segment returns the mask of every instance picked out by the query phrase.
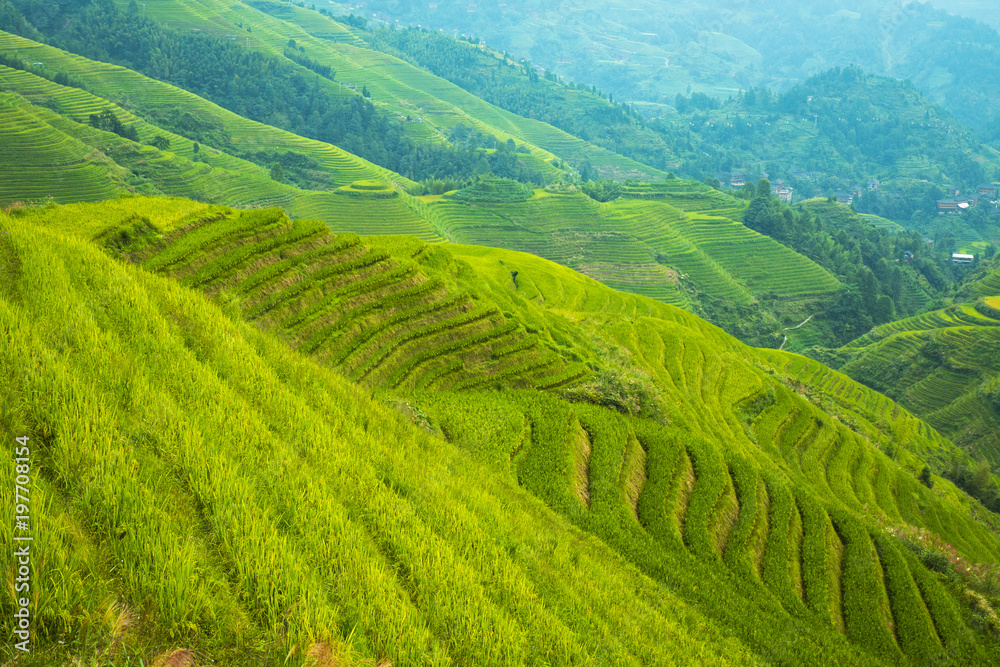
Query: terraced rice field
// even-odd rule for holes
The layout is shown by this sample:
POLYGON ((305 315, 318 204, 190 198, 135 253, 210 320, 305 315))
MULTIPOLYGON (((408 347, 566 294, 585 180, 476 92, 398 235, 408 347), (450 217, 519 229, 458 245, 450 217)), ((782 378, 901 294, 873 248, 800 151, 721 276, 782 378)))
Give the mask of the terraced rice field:
MULTIPOLYGON (((651 422, 638 425, 609 410, 529 400, 517 394, 456 398, 447 409, 427 396, 424 408, 449 422, 460 437, 475 438, 474 430, 449 411, 456 407, 474 415, 499 402, 512 423, 528 425, 508 453, 522 483, 578 523, 635 554, 641 567, 681 590, 707 612, 739 625, 733 618, 753 616, 758 624, 774 612, 773 603, 792 617, 807 618, 886 662, 938 660, 963 662, 989 660, 961 621, 956 600, 937 576, 873 521, 874 516, 885 525, 917 525, 961 542, 961 548, 993 562, 995 537, 968 518, 960 530, 942 524, 933 508, 936 498, 907 472, 852 430, 823 416, 801 397, 763 389, 743 395, 737 404, 757 406, 744 413, 746 429, 764 452, 747 457, 692 434, 684 438, 651 422), (721 601, 707 593, 719 579, 742 582, 740 594, 721 601), (697 564, 697 579, 687 581, 675 571, 678 561, 697 564), (557 471, 552 480, 554 461, 566 461, 557 471), (773 403, 759 401, 769 395, 773 403)), ((714 375, 707 360, 689 367, 686 360, 674 382, 687 385, 698 375, 703 383, 714 375)), ((841 375, 842 385, 854 384, 841 375)))
POLYGON ((905 231, 905 228, 893 221, 873 214, 859 214, 859 217, 869 223, 874 227, 885 230, 892 233, 897 233, 905 231))
MULTIPOLYGON (((412 261, 399 261, 376 244, 365 243, 355 234, 331 235, 325 223, 300 220, 292 222, 279 210, 260 210, 203 218, 168 234, 168 243, 129 250, 147 269, 178 279, 182 284, 201 289, 238 308, 245 316, 352 379, 365 384, 401 389, 418 387, 465 388, 515 385, 545 388, 564 385, 585 375, 586 367, 567 365, 531 334, 494 307, 479 307, 473 295, 452 291, 442 280, 429 278, 419 268, 428 247, 413 240, 412 261)), ((139 237, 133 220, 101 232, 112 249, 124 233, 130 238, 139 237)))
POLYGON ((1000 293, 1000 270, 993 270, 980 280, 975 283, 974 286, 977 293, 983 296, 993 296, 1000 293))
POLYGON ((905 319, 878 326, 870 332, 853 342, 848 347, 860 347, 883 339, 898 333, 907 332, 929 331, 953 327, 1000 326, 1000 321, 981 313, 971 304, 959 304, 945 309, 924 313, 905 319))
MULTIPOLYGON (((664 173, 590 144, 540 121, 523 118, 487 103, 454 84, 392 56, 371 50, 355 39, 326 39, 327 34, 344 32, 344 26, 315 12, 304 10, 280 15, 292 19, 288 22, 238 2, 175 0, 156 8, 156 17, 176 26, 208 26, 217 31, 245 33, 235 27, 237 22, 253 25, 252 42, 280 57, 290 37, 306 48, 310 58, 334 68, 337 80, 360 90, 366 86, 375 102, 390 112, 417 117, 445 133, 459 123, 472 126, 481 133, 494 136, 501 141, 512 139, 527 146, 535 160, 535 165, 548 177, 555 177, 563 172, 551 164, 556 158, 578 164, 586 160, 609 174, 648 180, 663 178, 664 173)), ((335 89, 342 88, 339 84, 320 82, 335 89)))
POLYGON ((841 369, 852 377, 888 394, 975 455, 983 455, 995 465, 1000 462, 1000 419, 991 389, 1000 377, 1000 363, 995 352, 1000 348, 1000 323, 988 298, 982 304, 960 304, 878 327, 844 348, 853 359, 841 369))
MULTIPOLYGON (((373 234, 409 234, 430 242, 441 238, 431 225, 407 203, 411 199, 391 186, 392 181, 370 178, 348 183, 336 191, 305 191, 271 180, 265 168, 207 147, 200 151, 201 162, 194 161, 193 141, 166 131, 89 92, 52 83, 34 74, 0 66, 0 88, 16 91, 25 99, 2 93, 5 103, 0 109, 0 121, 5 127, 0 143, 5 148, 0 159, 0 203, 51 196, 58 202, 93 201, 113 197, 125 190, 190 197, 245 208, 281 206, 292 216, 325 220, 334 230, 373 234), (110 133, 94 129, 85 123, 89 115, 106 109, 137 130, 141 141, 160 136, 170 140, 169 151, 138 145, 110 133), (37 105, 48 104, 58 108, 62 116, 37 105), (371 189, 366 183, 379 183, 378 190, 371 189)), ((372 176, 381 173, 350 170, 346 172, 372 176)))
MULTIPOLYGON (((323 223, 289 219, 277 210, 242 211, 176 200, 132 199, 26 212, 0 219, 20 234, 13 249, 32 247, 22 230, 40 220, 44 239, 62 238, 94 267, 65 313, 81 313, 78 323, 121 319, 128 343, 141 338, 143 358, 210 364, 211 390, 190 381, 203 373, 196 365, 137 383, 143 393, 165 383, 188 392, 177 403, 213 411, 199 425, 225 424, 215 435, 172 439, 165 451, 180 453, 216 476, 234 474, 221 449, 203 454, 230 429, 247 469, 273 477, 272 462, 246 443, 284 442, 283 459, 303 462, 282 475, 302 475, 302 489, 331 478, 330 494, 354 479, 347 472, 371 464, 371 481, 336 497, 358 521, 388 521, 411 504, 384 504, 393 498, 422 498, 411 505, 438 517, 433 524, 359 524, 357 542, 389 563, 374 570, 342 553, 322 522, 310 527, 329 492, 309 497, 308 513, 273 504, 289 524, 288 543, 310 556, 298 570, 230 546, 231 525, 210 520, 227 563, 248 573, 210 590, 174 562, 196 556, 144 546, 133 536, 111 541, 116 559, 157 558, 142 568, 149 582, 168 578, 192 599, 211 600, 216 589, 260 613, 267 631, 279 632, 290 600, 339 590, 318 621, 294 621, 308 639, 312 627, 338 628, 334 609, 348 609, 378 652, 422 663, 432 634, 464 661, 498 665, 532 663, 534 642, 518 642, 498 653, 504 627, 545 642, 563 627, 541 622, 557 610, 615 609, 606 617, 586 616, 613 637, 631 648, 592 649, 595 663, 682 663, 662 652, 678 641, 642 627, 648 596, 667 594, 759 659, 808 665, 819 655, 832 664, 993 664, 995 640, 974 617, 961 585, 928 568, 903 542, 925 530, 967 561, 1000 565, 1000 541, 986 516, 974 517, 970 499, 938 477, 932 491, 915 479, 924 464, 914 453, 954 454, 953 446, 890 400, 805 357, 748 347, 689 313, 642 296, 621 293, 538 257, 481 247, 425 244, 411 238, 332 235, 323 223), (467 462, 484 457, 499 488, 530 490, 536 511, 546 505, 574 525, 573 540, 609 550, 645 580, 609 587, 635 598, 631 606, 596 598, 578 582, 589 557, 576 558, 548 538, 521 543, 507 522, 486 522, 500 541, 468 538, 466 507, 509 507, 456 479, 462 502, 446 505, 417 491, 424 479, 450 483, 456 470, 426 468, 440 457, 445 438, 465 449, 467 462), (328 383, 275 341, 241 324, 243 318, 364 386, 358 397, 399 403, 439 434, 415 443, 396 437, 407 418, 363 411, 359 403, 315 402, 328 383), (478 599, 486 610, 525 573, 549 572, 546 561, 525 561, 522 553, 551 555, 573 573, 530 586, 504 608, 535 632, 467 610, 478 599), (337 408, 345 415, 300 460, 291 457, 318 423, 301 430, 302 418, 337 408), (251 386, 264 396, 260 415, 244 430, 239 401, 218 405, 236 386, 251 386), (138 279, 169 295, 163 322, 149 325, 152 308, 139 301, 138 279), (346 433, 359 436, 342 450, 353 455, 342 469, 316 476, 346 433), (420 538, 440 535, 466 540, 434 553, 419 550, 420 538), (243 375, 251 347, 281 361, 243 375), (377 458, 388 441, 394 458, 416 466, 400 473, 377 458), (108 316, 95 309, 118 290, 129 298, 108 316), (214 305, 147 272, 169 276, 212 297, 214 305), (395 604, 349 606, 374 589, 395 604), (404 606, 420 622, 380 622, 404 606), (450 628, 461 619, 477 618, 477 630, 457 634, 450 628), (309 399, 299 404, 280 388, 294 382, 309 399), (109 261, 91 242, 145 270, 109 261), (331 561, 362 578, 327 575, 331 561), (505 552, 519 564, 490 569, 505 552), (427 604, 448 596, 444 611, 427 604), (403 574, 418 571, 420 589, 403 574)), ((100 488, 130 489, 128 465, 102 467, 108 483, 90 490, 100 516, 112 516, 116 504, 100 488)), ((259 552, 274 540, 266 511, 246 518, 259 552)), ((234 476, 209 499, 232 522, 234 476)), ((108 381, 132 391, 138 356, 108 381)), ((185 527, 150 509, 151 524, 190 537, 185 527)), ((178 628, 196 615, 179 603, 167 618, 178 628)), ((155 449, 124 437, 86 440, 93 447, 111 443, 155 449)), ((5 312, 20 313, 19 299, 0 284, 5 312)), ((11 273, 10 246, 0 244, 0 270, 11 273)), ((96 598, 136 583, 114 579, 96 598)), ((16 373, 8 363, 13 382, 32 382, 38 373, 16 373)), ((223 606, 238 627, 244 605, 223 606)), ((49 277, 34 258, 23 271, 49 277)), ((151 395, 137 406, 173 406, 151 395)), ((67 598, 83 588, 72 582, 58 591, 67 598)), ((554 658, 559 664, 581 662, 568 653, 554 658)), ((89 474, 60 477, 89 485, 89 474)), ((52 372, 48 387, 53 388, 67 376, 52 372)), ((734 662, 754 662, 737 650, 734 662)), ((705 653, 685 657, 700 665, 705 653)), ((54 341, 75 340, 67 330, 54 341)))
POLYGON ((686 305, 690 294, 701 293, 738 304, 751 304, 757 297, 798 298, 827 294, 840 288, 837 280, 815 263, 730 219, 702 213, 688 214, 675 206, 688 206, 713 212, 732 203, 731 199, 701 185, 677 179, 647 187, 659 194, 655 197, 620 200, 602 205, 583 195, 553 195, 541 192, 527 202, 496 205, 481 203, 465 205, 443 198, 425 198, 427 215, 444 236, 456 242, 509 248, 535 254, 576 269, 618 289, 643 294, 676 305, 686 305), (699 198, 673 199, 684 186, 695 191, 699 198))
MULTIPOLYGON (((93 231, 108 248, 142 253, 135 236, 119 235, 122 226, 156 243, 156 226, 179 245, 153 248, 149 263, 212 291, 217 270, 238 267, 231 277, 250 276, 256 250, 368 255, 357 238, 331 237, 321 224, 291 223, 269 211, 243 214, 189 201, 133 199, 0 214, 0 330, 0 406, 5 432, 29 433, 34 445, 31 481, 35 534, 31 658, 37 664, 170 664, 196 653, 198 662, 222 665, 307 664, 330 655, 353 664, 473 664, 491 667, 525 664, 757 665, 756 652, 629 563, 627 558, 557 515, 505 474, 454 444, 411 424, 366 387, 356 386, 245 323, 190 289, 111 258, 90 240, 93 231)), ((7 474, 14 474, 14 456, 4 456, 7 474)), ((13 496, 5 495, 5 511, 14 509, 13 496)))
MULTIPOLYGON (((125 175, 122 169, 71 134, 61 131, 57 126, 58 115, 33 107, 17 95, 0 92, 0 207, 13 201, 40 200, 51 196, 56 202, 93 201, 114 197, 124 186, 125 175)), ((0 65, 0 82, 8 69, 0 65)))
MULTIPOLYGON (((106 100, 127 97, 136 113, 175 113, 181 109, 197 115, 200 120, 226 129, 231 136, 234 146, 241 150, 267 150, 296 152, 318 161, 330 175, 332 185, 338 186, 365 179, 376 179, 396 183, 404 187, 412 185, 411 181, 329 144, 304 138, 276 128, 241 117, 199 97, 175 87, 149 78, 128 69, 89 60, 0 30, 0 52, 19 55, 33 62, 43 62, 50 71, 62 71, 81 81, 89 92, 106 100)), ((76 120, 85 122, 92 106, 91 97, 73 89, 60 92, 60 103, 65 96, 67 106, 61 111, 76 120)), ((182 140, 174 151, 190 160, 194 157, 193 142, 182 140)), ((45 87, 44 79, 31 83, 35 87, 45 87)), ((4 85, 22 85, 18 80, 4 85)), ((48 88, 40 94, 52 94, 48 88)))
POLYGON ((440 241, 441 237, 431 224, 405 203, 409 196, 393 191, 397 196, 392 198, 356 196, 345 196, 339 193, 317 192, 304 192, 297 195, 293 201, 285 207, 292 216, 324 220, 334 232, 352 232, 364 235, 411 235, 426 241, 440 241))

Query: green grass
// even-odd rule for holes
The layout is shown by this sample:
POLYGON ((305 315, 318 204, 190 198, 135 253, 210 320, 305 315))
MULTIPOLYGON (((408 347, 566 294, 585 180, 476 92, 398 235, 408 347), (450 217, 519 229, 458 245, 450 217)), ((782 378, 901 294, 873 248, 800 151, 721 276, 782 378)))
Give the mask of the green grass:
POLYGON ((149 7, 149 16, 186 30, 194 28, 221 35, 234 33, 251 37, 251 46, 281 58, 289 38, 305 48, 310 58, 333 69, 338 83, 322 80, 320 84, 339 94, 355 94, 340 83, 351 85, 358 91, 367 88, 374 102, 391 113, 423 119, 423 123, 411 123, 421 138, 440 142, 458 124, 470 125, 482 134, 495 136, 501 142, 512 139, 529 148, 531 165, 550 179, 566 173, 552 164, 557 160, 577 165, 588 159, 597 171, 608 177, 654 180, 663 178, 665 173, 589 143, 541 121, 522 117, 487 103, 456 85, 398 58, 368 48, 358 39, 344 36, 344 26, 313 11, 274 7, 267 13, 241 2, 170 0, 149 7), (238 22, 252 27, 252 34, 236 26, 238 22))
MULTIPOLYGON (((622 556, 569 524, 491 467, 438 437, 431 437, 358 388, 175 282, 114 260, 91 243, 63 234, 44 212, 36 218, 1 216, 4 279, 0 313, 8 343, 0 353, 0 374, 9 388, 0 402, 4 434, 29 434, 34 452, 33 516, 36 599, 32 627, 37 659, 52 665, 66 655, 89 656, 113 643, 99 664, 125 664, 125 654, 153 656, 166 646, 190 646, 225 664, 302 664, 302 655, 318 643, 339 644, 350 657, 389 658, 399 664, 517 664, 536 661, 665 664, 749 664, 757 658, 676 596, 637 572, 622 556)), ((154 225, 175 218, 169 202, 140 201, 154 225)))
POLYGON ((912 558, 902 542, 880 536, 884 529, 932 531, 969 561, 995 565, 1000 548, 996 527, 972 518, 970 499, 942 479, 932 492, 915 480, 927 453, 956 451, 950 443, 888 400, 813 361, 785 353, 751 349, 689 313, 645 297, 616 292, 563 266, 509 250, 424 243, 415 238, 333 235, 321 224, 290 220, 278 210, 240 211, 179 200, 130 198, 107 203, 25 209, 0 216, 0 322, 12 342, 0 352, 0 375, 16 389, 0 398, 0 423, 37 441, 40 506, 39 585, 46 593, 34 626, 49 656, 63 639, 81 656, 108 644, 150 657, 155 645, 192 646, 225 664, 278 664, 293 648, 293 663, 318 641, 347 646, 352 656, 444 664, 695 664, 808 663, 818 655, 838 664, 991 663, 999 658, 961 588, 912 558), (944 654, 923 634, 932 621, 944 654))
POLYGON ((1000 442, 996 434, 1000 418, 993 393, 1000 374, 995 352, 1000 341, 1000 321, 987 298, 978 303, 959 304, 881 326, 845 347, 849 361, 842 367, 843 372, 897 400, 976 457, 984 456, 994 465, 1000 464, 1000 442))
POLYGON ((495 204, 485 201, 460 205, 451 198, 425 197, 427 216, 445 237, 458 242, 505 247, 535 254, 576 269, 615 288, 652 297, 676 305, 689 305, 701 294, 732 304, 746 305, 765 295, 794 300, 827 295, 839 289, 839 282, 819 266, 770 239, 715 213, 732 205, 733 199, 701 184, 674 179, 661 184, 631 186, 631 190, 649 189, 656 197, 636 197, 601 205, 581 194, 536 193, 529 201, 495 204))

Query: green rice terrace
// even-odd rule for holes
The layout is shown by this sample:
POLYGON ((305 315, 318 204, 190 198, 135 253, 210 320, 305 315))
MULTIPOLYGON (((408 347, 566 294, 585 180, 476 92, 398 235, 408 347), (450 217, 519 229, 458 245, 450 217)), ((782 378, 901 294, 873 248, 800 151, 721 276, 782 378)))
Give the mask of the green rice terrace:
MULTIPOLYGON (((412 184, 409 180, 329 144, 304 138, 268 125, 247 119, 180 88, 149 78, 129 69, 92 60, 0 30, 0 54, 20 59, 29 69, 16 69, 0 64, 0 90, 19 94, 72 119, 86 123, 89 114, 112 106, 112 100, 127 103, 130 117, 125 122, 131 126, 137 119, 133 115, 150 119, 151 130, 170 135, 156 125, 155 119, 170 119, 175 122, 186 113, 197 118, 188 122, 197 130, 216 139, 215 153, 224 164, 236 165, 225 151, 242 150, 290 151, 310 158, 332 177, 330 185, 338 186, 362 179, 388 180, 405 186, 412 184), (39 74, 61 72, 79 82, 84 89, 52 83, 39 74)), ((176 144, 171 136, 171 151, 189 159, 196 157, 195 142, 181 137, 176 144)), ((139 125, 140 137, 147 139, 139 125)))
POLYGON ((492 182, 442 197, 423 197, 427 217, 442 236, 459 243, 505 247, 541 256, 577 270, 615 288, 648 296, 686 308, 706 297, 733 306, 748 306, 764 299, 774 300, 778 311, 796 312, 816 300, 833 295, 841 287, 838 280, 811 260, 733 220, 743 212, 740 202, 705 185, 681 179, 668 179, 665 183, 629 185, 624 198, 603 205, 580 193, 561 194, 538 190, 531 197, 513 181, 502 187, 492 182))
MULTIPOLYGON (((846 361, 841 368, 843 372, 897 400, 975 456, 984 458, 994 466, 1000 466, 1000 362, 996 354, 1000 346, 1000 298, 983 297, 973 303, 960 304, 881 326, 842 349, 846 361)), ((992 274, 972 286, 981 290, 988 284, 992 274)))
MULTIPOLYGON (((21 206, 0 213, 0 373, 0 424, 8 476, 15 477, 15 435, 31 445, 32 652, 14 665, 454 665, 687 664, 1000 665, 1000 519, 939 474, 948 461, 971 459, 936 430, 888 398, 813 360, 786 352, 752 348, 686 311, 645 296, 620 292, 549 260, 512 250, 333 232, 325 223, 290 218, 279 209, 242 210, 181 199, 127 197, 96 204, 21 206)), ((990 314, 971 308, 926 316, 946 320, 989 330, 990 314)), ((4 588, 2 625, 11 637, 15 601, 4 588)), ((4 485, 0 503, 14 515, 13 487, 4 485)), ((518 207, 560 199, 536 194, 518 207)), ((11 545, 14 524, 3 521, 0 530, 11 545)))
POLYGON ((394 113, 421 119, 420 123, 408 124, 413 131, 420 132, 428 125, 434 128, 437 139, 460 123, 503 141, 514 139, 528 147, 534 164, 550 177, 561 175, 565 166, 555 167, 555 161, 576 165, 588 161, 598 173, 608 178, 655 180, 666 176, 663 172, 590 143, 539 120, 522 117, 486 102, 451 82, 396 57, 371 49, 345 25, 308 8, 267 1, 235 2, 216 0, 169 0, 149 4, 148 14, 174 27, 199 29, 214 34, 246 33, 241 25, 252 25, 252 45, 281 58, 289 39, 293 39, 317 62, 336 71, 337 86, 370 91, 373 101, 394 113))
POLYGON ((628 184, 623 199, 601 205, 580 193, 552 194, 506 179, 488 178, 443 197, 414 198, 394 186, 412 185, 408 180, 330 146, 247 120, 184 91, 121 68, 102 64, 3 33, 0 48, 81 78, 89 91, 57 84, 32 71, 0 65, 2 112, 0 204, 51 197, 58 203, 100 200, 121 192, 192 197, 209 202, 245 208, 280 206, 292 217, 323 220, 336 232, 417 236, 422 239, 497 246, 534 253, 576 269, 608 285, 698 311, 707 299, 716 305, 716 320, 736 334, 741 317, 732 309, 749 307, 765 311, 774 332, 802 321, 816 309, 814 303, 834 297, 841 287, 835 278, 812 261, 733 220, 742 214, 741 202, 692 180, 670 179, 654 184, 628 184), (307 189, 278 180, 268 169, 237 156, 252 140, 256 149, 287 152, 314 163, 307 189), (148 121, 172 108, 198 113, 199 121, 225 132, 233 147, 211 148, 148 121), (107 111, 138 134, 139 143, 89 125, 89 116, 107 111), (133 112, 96 94, 116 98, 126 86, 133 112), (32 177, 51 164, 56 170, 51 179, 32 177))

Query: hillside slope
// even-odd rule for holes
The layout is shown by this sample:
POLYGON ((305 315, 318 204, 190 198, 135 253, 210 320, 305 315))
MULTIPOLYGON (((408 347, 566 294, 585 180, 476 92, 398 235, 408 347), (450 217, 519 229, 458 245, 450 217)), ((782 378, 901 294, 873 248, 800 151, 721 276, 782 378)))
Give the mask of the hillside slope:
MULTIPOLYGON (((13 453, 14 435, 31 437, 32 655, 16 664, 54 665, 103 653, 100 664, 137 664, 169 646, 193 646, 211 664, 301 664, 305 661, 388 657, 397 664, 495 664, 612 662, 622 664, 746 664, 756 661, 749 651, 594 538, 589 537, 457 447, 418 429, 341 377, 299 356, 253 327, 227 317, 205 298, 168 280, 113 260, 94 246, 21 218, 0 214, 0 326, 6 342, 0 353, 0 413, 5 451, 13 453)), ((160 224, 189 220, 210 212, 190 202, 145 203, 144 210, 160 224)), ((13 602, 5 587, 2 603, 5 619, 12 618, 13 602)), ((2 491, 2 505, 13 512, 12 486, 2 491)), ((5 471, 13 477, 13 456, 6 456, 5 471)), ((10 544, 12 525, 4 522, 4 539, 10 544)))
POLYGON ((3 215, 1 325, 15 344, 4 349, 2 372, 14 388, 0 410, 5 429, 33 436, 45 506, 45 563, 41 585, 61 603, 36 610, 46 641, 80 637, 84 626, 118 650, 144 651, 168 638, 237 665, 241 650, 274 662, 296 644, 299 656, 315 642, 348 641, 360 656, 460 664, 613 664, 808 663, 820 655, 838 664, 995 664, 1000 658, 990 628, 991 575, 959 566, 963 561, 997 564, 997 518, 940 477, 931 491, 915 479, 927 461, 960 455, 951 443, 889 401, 814 362, 787 353, 753 350, 689 313, 645 297, 624 294, 537 257, 500 249, 424 244, 412 238, 331 236, 322 225, 289 220, 276 211, 242 212, 179 200, 131 198, 100 205, 22 209, 3 215), (371 400, 371 391, 433 434, 422 433, 371 400), (346 373, 371 389, 357 391, 316 361, 346 373), (158 509, 164 496, 192 511, 167 514, 158 509), (515 481, 549 505, 548 511, 516 489, 515 481), (77 578, 46 579, 53 570, 79 573, 77 578), (156 543, 136 526, 155 526, 156 543), (69 618, 46 609, 72 608, 69 618), (214 306, 189 287, 211 294, 214 306))
POLYGON ((555 0, 513 1, 495 5, 470 5, 459 0, 442 0, 432 3, 403 3, 392 0, 326 3, 329 11, 375 16, 382 21, 472 35, 518 58, 528 58, 548 70, 614 94, 614 98, 645 102, 657 110, 673 103, 676 95, 702 91, 720 99, 761 85, 783 90, 825 69, 859 64, 872 72, 914 81, 925 95, 947 107, 966 124, 993 134, 998 107, 996 54, 1000 46, 994 11, 982 11, 955 17, 955 2, 936 3, 839 0, 820 6, 785 0, 761 4, 726 5, 698 0, 676 3, 576 0, 568 6, 555 0))
POLYGON ((601 205, 571 187, 536 193, 530 201, 510 201, 496 194, 471 192, 414 198, 401 191, 351 183, 376 182, 411 184, 408 180, 331 146, 248 120, 182 90, 122 68, 92 61, 1 32, 0 51, 20 55, 22 70, 0 64, 0 88, 11 95, 2 120, 10 128, 0 139, 9 158, 0 168, 11 176, 0 181, 0 203, 51 196, 59 203, 100 199, 124 190, 146 194, 183 196, 239 207, 280 206, 293 216, 324 220, 333 230, 372 234, 409 234, 428 240, 443 239, 529 251, 577 269, 609 285, 698 310, 742 338, 766 345, 778 345, 777 331, 805 320, 822 300, 833 298, 841 286, 827 271, 788 248, 733 221, 742 215, 742 202, 696 182, 671 178, 654 185, 625 186, 623 199, 601 205), (301 185, 277 181, 269 170, 246 159, 252 152, 282 156, 313 165, 302 170, 301 185), (30 189, 22 187, 26 174, 19 166, 40 159, 66 165, 58 179, 35 178, 30 189), (108 112, 136 133, 141 144, 89 125, 90 114, 108 112), (156 124, 170 109, 201 124, 194 139, 156 124), (47 72, 29 62, 44 62, 47 69, 77 77, 89 90, 58 84, 40 76, 47 72), (224 138, 216 147, 196 141, 204 132, 224 138), (94 176, 101 166, 108 176, 94 176), (79 161, 90 153, 90 165, 79 161))
POLYGON ((995 467, 1000 466, 1000 403, 998 397, 1000 374, 996 351, 1000 346, 1000 303, 996 297, 984 297, 973 303, 959 304, 879 327, 843 348, 847 360, 840 370, 852 377, 892 397, 934 426, 976 457, 983 457, 995 467))

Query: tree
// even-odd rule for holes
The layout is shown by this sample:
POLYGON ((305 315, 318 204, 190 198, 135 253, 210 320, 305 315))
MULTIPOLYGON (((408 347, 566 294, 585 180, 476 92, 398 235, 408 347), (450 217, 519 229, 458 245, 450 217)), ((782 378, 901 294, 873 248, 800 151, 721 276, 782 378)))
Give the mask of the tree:
POLYGON ((270 169, 270 175, 271 179, 277 182, 284 182, 284 172, 282 164, 279 162, 274 162, 270 169))
POLYGON ((128 126, 121 122, 113 112, 109 109, 105 109, 99 114, 90 114, 89 119, 89 123, 92 127, 117 134, 132 141, 139 141, 138 133, 134 127, 128 126))
POLYGON ((873 318, 876 324, 883 324, 891 321, 895 319, 896 310, 894 300, 889 296, 885 295, 881 295, 877 297, 873 314, 873 318))
POLYGON ((991 466, 985 458, 981 458, 973 473, 970 484, 975 495, 980 498, 986 496, 994 485, 991 473, 991 466))
POLYGON ((160 150, 168 150, 170 147, 170 140, 166 136, 158 135, 147 142, 160 150))
POLYGON ((765 198, 771 196, 771 185, 769 180, 765 178, 761 178, 758 182, 756 192, 756 196, 765 198))
POLYGON ((929 467, 925 465, 922 470, 919 476, 919 481, 927 487, 932 489, 934 484, 931 471, 929 467))
POLYGON ((362 96, 366 99, 371 99, 371 96, 366 86, 363 85, 362 92, 362 96))
POLYGON ((859 272, 859 290, 864 310, 869 314, 875 311, 877 296, 877 282, 873 273, 869 268, 862 266, 859 272))

